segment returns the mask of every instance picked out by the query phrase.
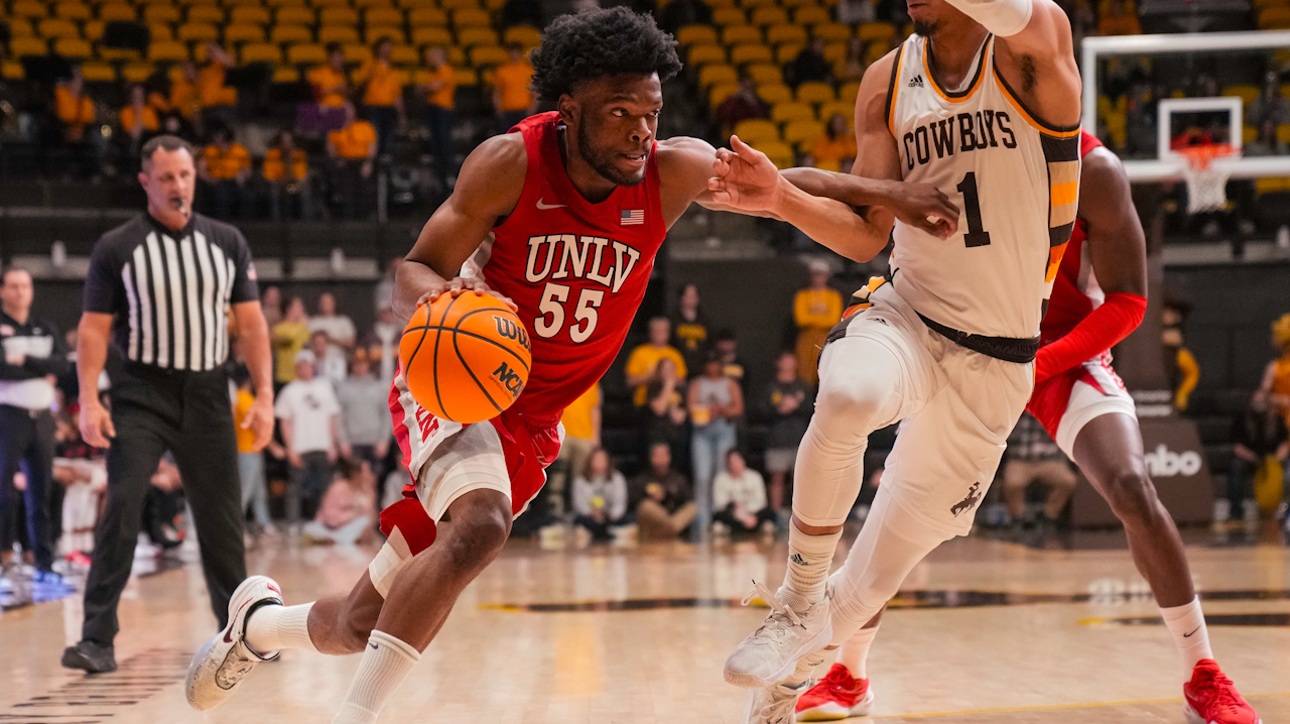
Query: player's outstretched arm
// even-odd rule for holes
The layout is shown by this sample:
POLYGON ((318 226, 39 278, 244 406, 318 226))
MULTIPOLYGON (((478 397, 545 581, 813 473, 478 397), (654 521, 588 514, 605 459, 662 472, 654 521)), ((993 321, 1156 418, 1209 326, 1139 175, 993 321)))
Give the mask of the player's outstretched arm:
POLYGON ((409 318, 419 304, 429 301, 441 294, 469 288, 489 291, 481 278, 459 276, 460 269, 487 237, 499 219, 512 212, 523 190, 527 161, 522 135, 517 133, 494 136, 481 144, 465 159, 452 195, 438 208, 424 226, 413 248, 406 257, 406 263, 399 266, 393 298, 394 312, 402 318, 409 318))
POLYGON ((890 211, 901 221, 943 239, 953 235, 957 230, 959 210, 948 197, 933 185, 862 177, 854 174, 844 174, 811 167, 797 167, 783 170, 782 175, 794 185, 812 195, 828 197, 862 210, 872 207, 882 207, 890 211))

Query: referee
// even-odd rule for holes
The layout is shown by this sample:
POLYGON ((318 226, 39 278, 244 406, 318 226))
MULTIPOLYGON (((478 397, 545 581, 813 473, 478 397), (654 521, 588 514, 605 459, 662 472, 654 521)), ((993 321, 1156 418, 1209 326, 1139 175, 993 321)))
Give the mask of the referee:
POLYGON ((225 363, 229 355, 230 309, 257 395, 242 424, 255 432, 255 450, 262 449, 272 436, 273 406, 269 341, 248 246, 238 229, 192 212, 196 173, 191 147, 178 137, 162 135, 151 140, 141 149, 142 169, 138 177, 147 194, 148 212, 103 235, 94 247, 85 284, 79 339, 80 428, 86 443, 107 449, 107 504, 98 525, 85 596, 82 640, 63 653, 62 665, 95 673, 115 670, 113 642, 118 630, 117 605, 130 573, 145 493, 164 453, 169 450, 176 461, 195 522, 211 604, 223 628, 230 594, 245 577, 242 510, 235 433, 225 363), (100 403, 98 381, 107 357, 110 336, 123 360, 123 372, 111 380, 111 413, 100 403))

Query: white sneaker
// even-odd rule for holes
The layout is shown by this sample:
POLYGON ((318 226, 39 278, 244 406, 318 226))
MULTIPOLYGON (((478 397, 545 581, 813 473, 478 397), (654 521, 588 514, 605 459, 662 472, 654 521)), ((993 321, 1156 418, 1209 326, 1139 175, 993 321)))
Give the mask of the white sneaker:
POLYGON ((810 677, 815 668, 823 661, 824 655, 823 650, 804 657, 797 662, 790 678, 779 682, 770 687, 750 690, 747 695, 742 724, 793 724, 796 720, 796 706, 801 695, 808 691, 814 683, 810 677))
POLYGON ((728 658, 724 668, 724 677, 727 683, 743 688, 763 689, 771 687, 789 677, 798 661, 807 655, 819 651, 829 644, 832 637, 832 628, 830 618, 830 594, 812 605, 804 597, 783 588, 773 595, 763 584, 754 583, 755 589, 742 601, 746 606, 755 598, 760 598, 773 609, 760 628, 748 636, 728 658))
POLYGON ((284 605, 280 588, 272 579, 265 576, 253 576, 244 580, 233 593, 229 603, 229 619, 227 627, 211 639, 197 652, 189 666, 186 688, 187 701, 194 709, 205 711, 222 704, 256 664, 275 659, 280 655, 278 651, 259 653, 251 650, 243 641, 247 617, 262 605, 284 605))

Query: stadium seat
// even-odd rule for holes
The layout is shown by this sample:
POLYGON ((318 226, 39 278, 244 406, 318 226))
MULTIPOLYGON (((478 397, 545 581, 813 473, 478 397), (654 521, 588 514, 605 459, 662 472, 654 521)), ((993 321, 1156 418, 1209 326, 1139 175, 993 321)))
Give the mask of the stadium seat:
POLYGON ((350 25, 323 25, 318 32, 318 41, 324 44, 335 43, 355 43, 359 42, 359 35, 357 29, 350 25))
POLYGON ((791 61, 798 55, 805 46, 805 43, 786 43, 776 46, 776 61, 782 65, 791 61))
POLYGON ((132 22, 137 21, 138 17, 137 12, 133 6, 123 3, 109 3, 101 5, 98 9, 98 19, 105 22, 110 21, 123 21, 132 22))
POLYGON ((147 60, 154 62, 182 62, 190 59, 189 49, 186 43, 170 40, 172 41, 153 41, 149 46, 147 53, 147 60))
POLYGON ((722 44, 729 46, 750 43, 763 43, 762 33, 759 28, 749 25, 736 25, 727 27, 722 30, 722 44))
POLYGON ((791 147, 781 141, 773 140, 767 140, 758 143, 750 144, 767 155, 772 162, 780 169, 790 168, 794 166, 794 155, 791 147))
POLYGON ((786 8, 798 8, 804 6, 817 6, 817 0, 781 0, 780 5, 786 8))
POLYGON ((267 0, 265 4, 266 6, 271 8, 292 7, 305 7, 307 4, 307 0, 267 0))
POLYGON ((122 68, 121 75, 123 80, 128 83, 144 83, 156 73, 156 67, 153 63, 137 62, 132 62, 127 64, 122 68))
POLYGON ((862 24, 856 31, 856 37, 862 40, 870 41, 874 40, 887 41, 895 35, 897 31, 896 27, 890 23, 880 22, 862 24))
POLYGON ((827 9, 812 5, 807 5, 795 9, 793 13, 793 22, 798 25, 812 25, 827 24, 832 22, 832 18, 827 9))
POLYGON ((730 62, 737 66, 749 63, 773 63, 773 52, 769 46, 761 44, 742 44, 731 47, 730 56, 730 62))
POLYGON ((722 27, 734 25, 742 25, 748 23, 747 15, 744 10, 733 7, 726 8, 717 8, 712 11, 712 21, 714 25, 722 27))
POLYGON ((1290 124, 1281 124, 1276 129, 1276 137, 1280 142, 1290 144, 1290 124))
POLYGON ((225 43, 242 43, 246 42, 257 43, 261 43, 265 41, 265 35, 264 28, 258 25, 242 24, 232 24, 225 27, 223 37, 225 43))
POLYGON ((798 86, 796 94, 797 100, 800 102, 817 104, 837 99, 833 87, 827 83, 819 82, 806 82, 798 86))
POLYGON ((1258 96, 1260 92, 1258 87, 1254 85, 1242 84, 1228 86, 1222 89, 1222 96, 1233 96, 1240 97, 1245 106, 1249 106, 1258 96))
POLYGON ((103 61, 114 62, 135 61, 140 59, 141 55, 139 51, 134 49, 101 47, 97 49, 97 59, 103 61))
POLYGON ((229 7, 250 5, 251 6, 259 6, 262 4, 261 0, 223 0, 223 4, 229 7))
POLYGON ((37 19, 46 17, 48 8, 46 4, 37 0, 15 0, 10 7, 10 15, 14 17, 37 19))
POLYGON ((836 41, 834 42, 826 43, 823 53, 824 58, 831 63, 837 63, 846 59, 847 51, 847 42, 836 41))
POLYGON ((793 94, 791 89, 786 84, 779 83, 758 84, 756 91, 759 98, 772 106, 778 103, 793 101, 793 94))
POLYGON ((412 10, 410 9, 431 8, 437 7, 434 0, 396 0, 396 5, 405 9, 412 10))
POLYGON ((784 126, 783 133, 784 142, 794 146, 801 150, 808 150, 803 146, 808 146, 821 136, 826 135, 825 125, 813 119, 801 119, 789 122, 784 126))
POLYGON ((81 38, 80 30, 76 23, 65 19, 48 18, 39 21, 37 28, 38 35, 47 39, 70 38, 81 38))
POLYGON ((871 64, 878 61, 890 51, 886 44, 874 42, 869 44, 866 53, 866 63, 871 64))
POLYGON ((226 21, 225 12, 223 8, 215 6, 203 5, 196 5, 188 8, 186 15, 186 22, 195 23, 209 23, 217 25, 223 25, 226 21))
POLYGON ((719 83, 738 83, 738 74, 733 66, 721 64, 709 64, 700 69, 698 79, 699 86, 703 88, 707 88, 719 83))
POLYGON ((528 49, 535 48, 539 46, 541 42, 541 33, 538 29, 525 25, 518 25, 506 29, 503 34, 503 44, 518 43, 528 49))
POLYGON ((31 56, 41 56, 47 54, 48 48, 45 40, 32 37, 19 37, 11 39, 9 50, 12 56, 19 59, 31 56))
POLYGON ((1258 17, 1258 22, 1259 28, 1265 30, 1290 28, 1290 7, 1280 6, 1282 7, 1269 7, 1259 12, 1258 17))
POLYGON ((362 63, 368 61, 372 56, 372 50, 368 45, 360 43, 344 43, 341 48, 346 64, 362 63))
POLYGON ((679 29, 676 36, 678 43, 683 46, 702 43, 707 44, 716 44, 718 40, 716 32, 711 26, 705 25, 689 25, 679 29))
POLYGON ((478 0, 440 0, 439 5, 447 10, 468 9, 479 9, 480 5, 478 0))
POLYGON ((838 93, 838 100, 846 103, 850 106, 854 108, 860 84, 856 82, 842 84, 838 93))
POLYGON ((735 92, 738 90, 738 84, 734 83, 721 83, 713 86, 709 89, 708 96, 710 108, 715 109, 735 92))
POLYGON ((764 27, 768 26, 785 25, 789 22, 787 12, 781 8, 777 7, 759 7, 752 12, 751 17, 751 24, 764 27))
POLYGON ((412 33, 412 42, 416 45, 452 46, 453 42, 452 33, 443 27, 426 27, 414 27, 412 33))
POLYGON ((812 34, 829 42, 840 41, 845 41, 851 38, 851 31, 848 26, 838 23, 825 23, 815 25, 812 29, 812 34))
POLYGON ((81 65, 82 74, 84 79, 88 82, 93 83, 113 83, 117 81, 117 75, 115 67, 109 63, 101 62, 86 62, 81 65))
POLYGON ((384 25, 380 26, 369 26, 364 29, 364 41, 369 44, 374 44, 383 39, 388 39, 392 41, 397 45, 405 45, 409 42, 407 36, 402 27, 397 26, 384 25))
POLYGON ((418 48, 405 44, 396 44, 391 53, 391 62, 397 65, 406 65, 413 66, 418 65, 421 61, 421 56, 418 48))
POLYGON ((780 45, 784 43, 790 43, 805 44, 808 39, 808 35, 805 29, 799 25, 785 24, 768 27, 766 33, 766 41, 773 45, 780 45))
POLYGON ((174 5, 158 4, 144 6, 142 17, 144 22, 149 23, 178 23, 181 19, 180 7, 174 5))
POLYGON ((451 12, 450 15, 453 26, 458 29, 476 27, 487 28, 491 26, 491 16, 487 11, 475 8, 462 8, 451 12))
POLYGON ((1255 178, 1254 186, 1256 196, 1271 192, 1290 191, 1290 179, 1274 177, 1255 178))
POLYGON ((35 31, 30 21, 23 18, 8 18, 3 21, 9 26, 10 37, 14 38, 21 37, 35 37, 35 31))
POLYGON ((1280 85, 1280 93, 1284 98, 1290 99, 1290 83, 1280 85))
POLYGON ((746 9, 756 8, 766 6, 775 6, 778 0, 741 0, 739 4, 746 9))
POLYGON ((290 66, 278 66, 273 69, 272 82, 276 84, 289 84, 298 83, 301 79, 301 74, 298 68, 290 66))
POLYGON ((200 42, 213 41, 219 39, 219 31, 216 25, 209 23, 186 23, 178 27, 177 34, 178 39, 185 42, 200 42))
POLYGON ((1249 144, 1257 138, 1257 130, 1254 126, 1246 125, 1242 126, 1242 144, 1249 144))
POLYGON ((255 6, 238 6, 231 9, 229 16, 229 22, 235 24, 262 25, 268 25, 271 21, 269 10, 263 7, 255 6))
POLYGON ((7 80, 21 80, 25 78, 25 73, 24 66, 19 62, 12 60, 5 60, 0 63, 0 76, 7 80))
POLYGON ((736 5, 736 0, 706 0, 705 4, 712 8, 728 7, 732 7, 736 5))
POLYGON ((782 71, 778 65, 770 63, 756 63, 748 66, 745 70, 757 85, 772 83, 778 84, 783 82, 782 71))
POLYGON ((278 64, 282 62, 282 54, 279 46, 271 43, 247 43, 240 48, 239 55, 239 60, 242 64, 259 63, 265 63, 278 64))
POLYGON ((727 63, 727 54, 724 47, 714 44, 691 45, 686 56, 686 61, 689 66, 697 68, 710 63, 727 63))
POLYGON ((357 11, 348 7, 327 7, 322 9, 319 15, 319 22, 323 25, 334 25, 353 26, 358 24, 359 20, 359 16, 357 11))
POLYGON ((83 22, 82 29, 82 35, 85 39, 95 43, 101 40, 105 29, 106 23, 101 20, 91 20, 83 22))
POLYGON ((448 23, 447 13, 438 8, 432 7, 418 7, 408 11, 408 22, 413 28, 429 26, 446 27, 448 23))
POLYGON ((364 23, 370 26, 402 26, 405 20, 404 13, 399 9, 387 7, 370 7, 363 11, 364 23))
POLYGON ((309 5, 316 9, 321 9, 329 7, 349 7, 349 0, 309 0, 309 5))
POLYGON ((456 81, 458 86, 475 86, 479 84, 479 78, 478 73, 474 69, 458 67, 454 68, 456 81))
POLYGON ((62 19, 80 21, 89 20, 92 16, 92 10, 90 6, 84 3, 72 1, 73 2, 60 2, 55 6, 54 15, 62 19))
POLYGON ((78 37, 63 37, 58 39, 54 42, 53 49, 54 54, 68 59, 77 60, 83 60, 93 56, 93 48, 91 43, 78 37))
POLYGON ((478 67, 501 65, 509 61, 509 57, 506 51, 499 46, 493 46, 481 45, 470 48, 469 55, 471 66, 478 67))
POLYGON ((820 106, 818 116, 819 120, 827 124, 834 115, 840 114, 847 119, 849 128, 854 125, 854 103, 841 100, 824 102, 820 106))
POLYGON ((491 45, 495 46, 500 44, 496 31, 487 27, 467 27, 457 31, 457 41, 459 45, 468 48, 479 45, 491 45))
POLYGON ((171 25, 162 23, 154 23, 148 25, 151 41, 172 41, 176 39, 171 25))
POLYGON ((394 7, 393 0, 353 0, 353 6, 361 10, 378 7, 390 8, 394 7))
POLYGON ((308 64, 312 65, 325 63, 327 59, 327 55, 325 47, 321 44, 309 43, 290 45, 287 50, 287 57, 288 63, 295 64, 308 64))
POLYGON ((746 142, 754 145, 758 142, 772 140, 776 141, 780 140, 780 133, 778 125, 768 120, 762 119, 749 119, 738 122, 732 131, 746 142))
POLYGON ((301 25, 276 25, 271 29, 270 38, 271 42, 282 44, 293 43, 309 43, 313 41, 313 33, 308 27, 301 25))
POLYGON ((771 110, 771 120, 780 123, 805 120, 816 121, 816 114, 814 109, 810 104, 795 102, 788 102, 774 105, 771 110))
POLYGON ((275 14, 275 20, 277 24, 284 25, 298 25, 311 26, 317 24, 317 13, 312 8, 291 6, 279 8, 275 14))

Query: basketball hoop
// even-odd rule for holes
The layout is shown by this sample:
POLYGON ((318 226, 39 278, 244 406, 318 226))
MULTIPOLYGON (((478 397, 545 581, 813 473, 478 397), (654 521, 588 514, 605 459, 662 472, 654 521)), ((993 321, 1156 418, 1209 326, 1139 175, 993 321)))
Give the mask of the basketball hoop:
POLYGON ((1186 165, 1183 174, 1188 190, 1188 213, 1192 214, 1223 209, 1227 203, 1225 187, 1232 171, 1222 164, 1212 165, 1216 159, 1239 156, 1239 150, 1228 144, 1204 144, 1177 149, 1177 153, 1185 157, 1186 165))

